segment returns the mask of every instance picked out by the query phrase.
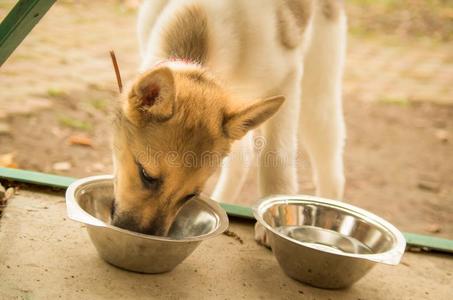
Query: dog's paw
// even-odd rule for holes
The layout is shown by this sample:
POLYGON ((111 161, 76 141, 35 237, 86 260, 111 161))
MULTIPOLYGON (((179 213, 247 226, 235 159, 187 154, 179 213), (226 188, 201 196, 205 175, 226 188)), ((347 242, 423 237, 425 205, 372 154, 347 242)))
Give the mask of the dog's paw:
POLYGON ((266 230, 262 225, 257 222, 255 224, 255 231, 254 238, 257 243, 261 245, 270 249, 271 248, 266 230))

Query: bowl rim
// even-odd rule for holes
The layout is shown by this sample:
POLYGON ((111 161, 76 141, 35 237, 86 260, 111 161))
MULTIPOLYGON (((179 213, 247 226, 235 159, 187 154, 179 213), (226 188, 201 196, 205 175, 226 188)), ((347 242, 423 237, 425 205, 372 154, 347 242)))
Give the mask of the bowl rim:
POLYGON ((219 204, 219 203, 202 194, 197 197, 198 200, 209 206, 216 216, 218 221, 215 230, 202 235, 189 237, 181 239, 177 239, 168 237, 149 235, 132 231, 114 226, 106 223, 90 214, 83 209, 76 200, 76 193, 82 188, 88 185, 101 182, 111 182, 115 179, 113 175, 97 175, 79 179, 70 184, 65 194, 67 213, 68 217, 73 220, 79 222, 89 225, 106 228, 123 233, 145 239, 150 240, 162 241, 179 243, 188 242, 201 241, 218 235, 224 232, 229 227, 229 219, 224 209, 219 204))
POLYGON ((258 203, 253 206, 253 213, 258 222, 273 233, 285 239, 301 246, 310 248, 317 251, 329 253, 335 255, 361 259, 392 265, 396 265, 400 262, 401 258, 404 253, 406 245, 406 241, 403 235, 394 225, 380 217, 370 212, 356 206, 339 201, 313 196, 312 195, 272 195, 264 198, 258 203), (264 220, 262 216, 265 210, 276 204, 296 204, 298 203, 308 203, 321 205, 330 207, 334 209, 346 211, 370 223, 374 226, 381 228, 390 234, 394 240, 391 249, 380 253, 366 254, 358 254, 342 252, 342 253, 327 249, 320 249, 309 243, 305 243, 287 236, 277 231, 264 220))

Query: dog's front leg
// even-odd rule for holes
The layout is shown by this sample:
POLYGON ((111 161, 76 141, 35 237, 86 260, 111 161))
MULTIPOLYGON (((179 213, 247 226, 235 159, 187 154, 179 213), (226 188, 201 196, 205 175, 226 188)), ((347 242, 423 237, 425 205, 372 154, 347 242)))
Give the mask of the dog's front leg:
POLYGON ((342 200, 345 180, 343 168, 343 149, 345 141, 345 126, 342 107, 342 79, 346 40, 346 22, 343 16, 335 20, 329 20, 322 16, 320 11, 320 15, 316 20, 311 45, 307 52, 304 66, 305 74, 302 81, 302 104, 300 120, 300 137, 310 157, 318 196, 334 199, 342 200))
POLYGON ((264 145, 260 151, 259 164, 259 187, 261 196, 265 196, 273 194, 296 194, 298 189, 296 160, 297 152, 297 137, 300 101, 300 86, 298 78, 300 76, 292 75, 292 80, 288 80, 285 87, 279 92, 286 97, 285 102, 277 113, 263 125, 262 132, 264 145))
POLYGON ((253 133, 249 132, 247 135, 233 145, 232 150, 228 157, 224 159, 220 176, 213 193, 212 198, 217 201, 222 202, 232 202, 238 195, 246 179, 253 157, 253 133))
MULTIPOLYGON (((263 140, 264 146, 260 152, 259 165, 259 185, 261 196, 265 196, 275 194, 296 194, 298 190, 297 171, 297 133, 299 125, 300 89, 300 76, 295 74, 292 78, 286 82, 286 86, 280 91, 286 98, 285 102, 276 115, 275 115, 263 125, 263 140)), ((255 240, 259 243, 265 246, 270 247, 265 230, 258 222, 255 226, 255 240)))

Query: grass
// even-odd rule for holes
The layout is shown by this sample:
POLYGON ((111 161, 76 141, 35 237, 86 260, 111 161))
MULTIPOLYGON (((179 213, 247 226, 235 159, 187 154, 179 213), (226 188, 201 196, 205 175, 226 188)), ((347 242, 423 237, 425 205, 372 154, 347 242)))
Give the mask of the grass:
POLYGON ((60 97, 66 95, 66 92, 64 90, 54 87, 53 88, 49 88, 47 91, 47 95, 50 97, 60 97))
POLYGON ((412 104, 411 103, 409 100, 409 99, 401 97, 384 97, 380 99, 379 98, 379 103, 385 104, 396 105, 402 107, 408 107, 412 104))
POLYGON ((95 98, 97 99, 91 99, 89 102, 89 103, 92 107, 96 109, 104 112, 107 111, 107 101, 103 99, 95 98))
POLYGON ((453 41, 453 1, 449 0, 348 0, 347 5, 351 32, 355 35, 363 36, 367 34, 375 33, 387 35, 394 35, 400 37, 409 37, 417 39, 424 38, 428 38, 435 41, 453 41))
POLYGON ((60 115, 58 118, 58 121, 61 126, 84 131, 90 131, 94 128, 93 127, 91 123, 86 121, 77 119, 67 116, 60 115))

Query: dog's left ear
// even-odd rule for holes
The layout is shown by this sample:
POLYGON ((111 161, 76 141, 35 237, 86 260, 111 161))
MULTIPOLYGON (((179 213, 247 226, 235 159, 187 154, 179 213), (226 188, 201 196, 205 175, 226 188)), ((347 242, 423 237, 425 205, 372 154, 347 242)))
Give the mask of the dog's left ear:
POLYGON ((224 122, 223 127, 225 134, 228 138, 235 139, 241 139, 248 131, 257 127, 276 113, 285 100, 283 96, 275 96, 251 105, 240 111, 232 114, 227 115, 224 122))
POLYGON ((124 103, 123 109, 130 121, 137 125, 141 125, 147 121, 151 121, 163 122, 173 117, 176 94, 174 78, 172 71, 168 68, 164 67, 160 67, 143 74, 133 85, 128 95, 128 99, 124 103))

